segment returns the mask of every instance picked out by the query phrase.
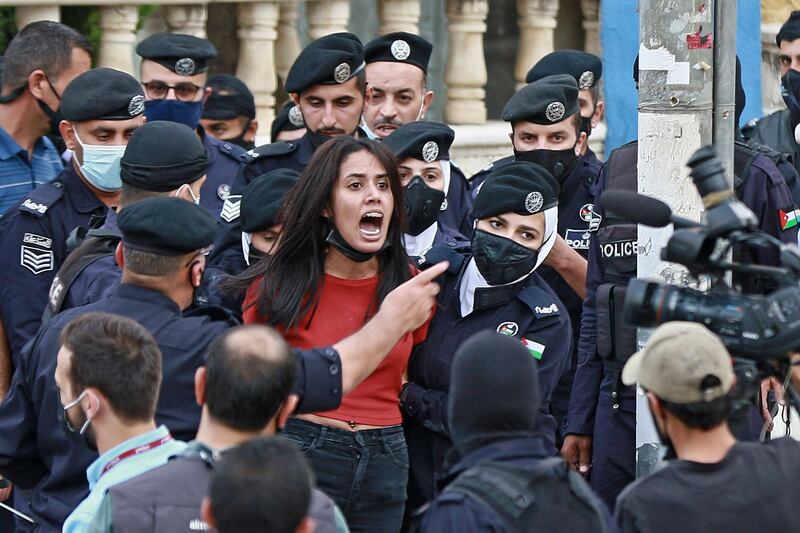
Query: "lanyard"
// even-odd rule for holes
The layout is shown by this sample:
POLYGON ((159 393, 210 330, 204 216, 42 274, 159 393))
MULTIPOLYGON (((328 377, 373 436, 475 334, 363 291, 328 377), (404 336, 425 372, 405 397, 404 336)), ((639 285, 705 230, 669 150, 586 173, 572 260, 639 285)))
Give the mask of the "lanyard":
POLYGON ((122 461, 126 459, 146 452, 156 448, 174 439, 172 436, 168 434, 162 438, 126 451, 110 460, 103 468, 99 477, 101 477, 122 461))

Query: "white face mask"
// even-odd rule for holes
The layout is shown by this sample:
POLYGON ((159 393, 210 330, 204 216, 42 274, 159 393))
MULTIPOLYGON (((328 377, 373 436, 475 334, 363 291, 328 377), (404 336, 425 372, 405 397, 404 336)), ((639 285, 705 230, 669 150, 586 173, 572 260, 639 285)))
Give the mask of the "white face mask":
POLYGON ((122 184, 120 176, 120 161, 126 149, 126 145, 98 145, 84 144, 79 138, 77 129, 74 129, 75 138, 82 149, 82 160, 80 166, 81 174, 92 186, 104 192, 115 192, 121 189, 122 184))
POLYGON ((182 184, 176 192, 174 193, 173 197, 179 197, 184 189, 188 191, 195 205, 200 205, 200 197, 195 194, 190 185, 186 184, 182 184))

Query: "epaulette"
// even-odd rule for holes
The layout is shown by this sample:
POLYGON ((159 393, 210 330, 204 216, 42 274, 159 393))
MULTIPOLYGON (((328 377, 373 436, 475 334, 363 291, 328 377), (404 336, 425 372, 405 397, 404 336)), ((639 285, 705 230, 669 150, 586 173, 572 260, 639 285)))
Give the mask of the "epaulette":
POLYGON ((445 240, 445 246, 449 248, 454 251, 459 251, 468 252, 471 248, 471 242, 467 240, 450 236, 447 236, 445 240))
POLYGON ((48 209, 61 199, 64 195, 63 184, 59 181, 55 181, 42 185, 33 190, 18 207, 18 211, 37 218, 44 216, 48 209))
POLYGON ((229 157, 241 163, 247 163, 250 159, 250 158, 245 150, 239 146, 228 142, 221 142, 217 144, 217 145, 220 152, 229 157))
POLYGON ((616 148, 612 150, 610 154, 609 155, 609 159, 614 152, 621 151, 629 148, 633 145, 634 145, 638 144, 638 140, 633 140, 616 148))
POLYGON ((251 162, 266 157, 272 157, 285 155, 297 150, 297 143, 291 142, 278 141, 273 143, 262 145, 245 152, 247 158, 247 162, 251 162))
POLYGON ((430 248, 419 255, 417 261, 417 266, 420 270, 424 270, 443 261, 448 261, 449 265, 447 271, 451 273, 459 273, 465 257, 450 247, 442 245, 438 245, 430 248))
POLYGON ((517 292, 517 297, 531 309, 537 319, 559 316, 561 312, 552 295, 538 287, 534 286, 528 286, 517 292))

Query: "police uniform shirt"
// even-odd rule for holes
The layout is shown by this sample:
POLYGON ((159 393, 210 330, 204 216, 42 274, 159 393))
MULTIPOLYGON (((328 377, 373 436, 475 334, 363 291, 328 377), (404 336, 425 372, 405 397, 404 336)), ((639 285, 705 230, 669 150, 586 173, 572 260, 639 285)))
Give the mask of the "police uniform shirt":
POLYGON ((89 225, 92 220, 103 216, 108 210, 87 187, 70 163, 64 171, 51 182, 41 186, 28 194, 22 202, 9 210, 0 223, 0 248, 4 252, 0 258, 0 310, 10 348, 15 361, 24 343, 36 334, 46 304, 52 280, 67 255, 66 242, 69 235, 76 227, 89 225))
POLYGON ((777 151, 790 155, 796 170, 800 173, 800 145, 796 142, 794 133, 795 125, 789 110, 784 109, 750 123, 741 131, 749 141, 766 145, 777 151))
POLYGON ((471 214, 473 197, 471 193, 469 183, 461 170, 451 162, 450 182, 446 199, 446 208, 440 213, 438 221, 441 225, 446 226, 458 233, 468 238, 472 235, 473 231, 472 218, 471 214))
POLYGON ((0 409, 0 472, 22 489, 36 488, 31 494, 30 507, 22 511, 32 515, 37 522, 57 528, 87 493, 85 470, 98 455, 87 448, 78 433, 67 437, 60 427, 57 414, 61 407, 55 388, 54 374, 62 329, 71 319, 89 312, 106 312, 133 319, 152 333, 163 355, 163 383, 156 411, 156 423, 166 425, 177 440, 191 440, 196 432, 200 417, 200 408, 194 399, 194 375, 197 368, 203 365, 208 344, 232 324, 203 317, 184 318, 177 304, 162 293, 138 286, 122 284, 111 297, 91 305, 67 311, 56 316, 41 329, 33 343, 27 347, 14 374, 10 391, 0 409))
POLYGON ((542 404, 537 426, 550 452, 555 453, 554 442, 556 422, 549 412, 550 395, 564 370, 568 367, 571 347, 570 320, 560 300, 535 272, 516 284, 477 289, 472 312, 462 318, 461 311, 460 287, 470 258, 443 247, 435 247, 419 258, 421 268, 448 259, 450 268, 440 279, 441 287, 437 311, 429 327, 426 341, 416 348, 410 359, 408 371, 409 382, 402 391, 401 402, 409 454, 414 464, 411 471, 409 504, 422 504, 433 495, 433 480, 444 472, 445 456, 452 447, 447 420, 447 396, 452 358, 461 343, 475 332, 488 329, 516 337, 538 352, 542 404))
POLYGON ((200 189, 200 203, 215 217, 221 213, 225 201, 231 193, 231 189, 235 180, 243 170, 245 164, 249 159, 244 149, 232 143, 216 139, 202 131, 202 128, 198 128, 204 147, 208 156, 209 161, 206 173, 206 180, 200 189))

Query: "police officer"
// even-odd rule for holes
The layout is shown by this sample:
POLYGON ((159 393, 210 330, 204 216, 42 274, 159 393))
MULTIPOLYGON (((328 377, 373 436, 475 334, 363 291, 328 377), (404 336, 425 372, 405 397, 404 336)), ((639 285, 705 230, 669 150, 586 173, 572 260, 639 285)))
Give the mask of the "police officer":
POLYGON ((295 186, 299 178, 299 173, 290 169, 276 169, 252 181, 245 189, 242 195, 240 220, 242 231, 241 246, 228 248, 215 264, 206 269, 202 287, 198 290, 197 299, 201 305, 218 305, 241 317, 244 292, 238 292, 232 287, 225 287, 227 280, 242 273, 248 266, 252 266, 265 257, 273 254, 276 250, 282 234, 283 226, 280 216, 286 194, 295 186))
POLYGON ((273 144, 278 141, 293 141, 302 137, 306 132, 305 124, 303 120, 302 114, 297 106, 291 101, 286 101, 278 112, 271 125, 270 132, 270 140, 273 144))
MULTIPOLYGON (((579 99, 579 87, 571 75, 562 74, 543 77, 520 89, 509 101, 503 111, 503 119, 512 124, 511 138, 515 153, 513 160, 526 160, 545 166, 560 183, 558 229, 559 239, 548 261, 538 272, 556 293, 564 304, 573 324, 573 350, 577 349, 577 344, 585 280, 586 264, 583 258, 588 257, 589 231, 593 221, 598 222, 594 213, 594 198, 591 187, 599 170, 599 162, 589 154, 579 156, 586 144, 586 133, 579 129, 585 122, 580 114, 579 99)), ((567 411, 572 380, 578 354, 574 351, 569 371, 565 373, 553 395, 551 406, 560 428, 567 411)), ((493 168, 500 168, 509 162, 508 158, 496 162, 493 168)), ((475 178, 479 183, 487 175, 484 171, 475 178)), ((564 437, 559 433, 559 443, 564 437)))
POLYGON ((781 95, 787 107, 768 116, 752 122, 744 129, 744 134, 749 140, 766 145, 780 152, 787 154, 792 158, 795 167, 800 173, 800 145, 797 140, 797 127, 800 122, 800 11, 793 11, 788 19, 782 26, 776 36, 776 43, 780 51, 781 95))
MULTIPOLYGON (((581 117, 581 131, 590 137, 592 132, 599 124, 603 117, 605 104, 600 95, 600 82, 603 70, 601 59, 593 54, 577 50, 558 50, 548 54, 538 61, 528 72, 525 79, 526 83, 532 83, 544 77, 557 74, 568 74, 573 76, 578 84, 579 90, 578 98, 581 117)), ((599 170, 600 163, 596 155, 586 142, 583 147, 581 154, 586 162, 599 170)))
POLYGON ((88 225, 104 216, 109 207, 117 204, 121 185, 119 162, 129 138, 136 129, 144 123, 144 99, 141 87, 131 75, 110 69, 92 69, 74 79, 64 91, 61 101, 62 122, 59 127, 63 138, 73 153, 72 160, 64 171, 52 181, 34 190, 4 215, 0 229, 0 248, 4 252, 0 258, 0 310, 12 355, 16 360, 24 343, 36 333, 54 274, 67 257, 67 238, 76 227, 88 225))
POLYGON ((417 257, 433 246, 447 246, 454 249, 469 247, 469 242, 462 235, 439 221, 442 212, 446 206, 445 201, 448 190, 452 183, 449 149, 454 139, 454 131, 443 123, 424 121, 416 121, 402 125, 386 138, 385 142, 398 159, 400 177, 405 190, 406 230, 403 238, 407 254, 411 257, 417 257))
POLYGON ((256 134, 258 127, 256 116, 254 97, 244 82, 232 75, 222 74, 210 77, 206 85, 212 91, 203 105, 203 109, 200 121, 200 125, 207 134, 223 142, 227 141, 248 150, 252 149, 255 145, 256 134))
MULTIPOLYGON (((363 128, 371 138, 384 139, 402 125, 423 119, 436 94, 427 88, 427 69, 433 45, 418 35, 405 32, 394 32, 376 38, 365 46, 366 75, 369 86, 362 122, 363 128)), ((450 161, 450 181, 443 210, 439 218, 439 223, 469 237, 472 232, 471 204, 472 200, 468 183, 462 171, 450 161)))
POLYGON ((432 497, 436 479, 444 472, 445 456, 452 446, 447 415, 447 398, 450 387, 450 365, 454 354, 468 335, 481 330, 492 330, 517 338, 539 362, 542 403, 537 422, 537 432, 549 454, 555 453, 556 422, 548 410, 551 394, 563 371, 568 367, 571 341, 570 319, 560 300, 534 270, 540 267, 551 251, 557 238, 558 184, 543 167, 526 162, 514 162, 500 168, 490 175, 476 198, 474 212, 477 222, 469 254, 460 254, 447 247, 434 247, 418 259, 420 267, 446 258, 450 266, 443 278, 437 311, 429 327, 427 339, 411 356, 408 371, 409 382, 402 388, 400 400, 411 462, 409 481, 407 512, 412 511, 432 497))
POLYGON ((197 131, 208 155, 207 179, 202 188, 200 196, 201 204, 216 216, 220 213, 225 200, 230 193, 231 186, 247 158, 243 149, 229 141, 220 141, 208 134, 199 125, 204 101, 213 92, 207 85, 208 62, 218 54, 215 48, 208 40, 189 35, 173 33, 157 33, 148 37, 137 46, 136 52, 142 59, 140 70, 140 79, 145 91, 145 112, 148 122, 161 121, 172 121, 184 124, 197 131))
MULTIPOLYGON (((620 321, 625 288, 629 279, 637 276, 637 225, 621 219, 598 204, 594 210, 599 223, 591 229, 588 270, 578 353, 578 363, 571 395, 562 454, 568 462, 585 474, 591 470, 591 484, 608 506, 613 508, 617 494, 635 478, 635 388, 622 385, 619 374, 626 360, 636 349, 635 330, 620 321)), ((736 141, 734 157, 735 190, 738 198, 758 215, 760 229, 786 243, 796 243, 798 229, 785 224, 785 215, 795 208, 792 196, 780 172, 763 153, 736 141)), ((637 190, 637 141, 613 150, 599 175, 596 195, 608 189, 637 190)), ((778 265, 777 251, 761 249, 752 258, 759 264, 778 265)), ((743 89, 738 75, 736 115, 744 108, 743 89)), ((759 280, 745 280, 753 292, 770 288, 760 284, 759 280)))
POLYGON ((448 412, 453 441, 458 454, 440 483, 442 490, 422 517, 421 531, 435 533, 447 531, 471 532, 484 531, 542 531, 599 532, 615 530, 607 510, 577 473, 569 472, 560 458, 553 458, 536 434, 537 413, 541 401, 537 366, 523 345, 511 338, 486 330, 474 335, 459 348, 453 360, 452 383, 448 400, 448 412))
MULTIPOLYGON (((120 162, 121 189, 118 212, 137 201, 154 196, 175 196, 197 204, 205 180, 208 163, 207 152, 194 131, 182 124, 168 121, 156 121, 144 125, 133 134, 120 162)), ((98 301, 110 295, 119 285, 122 273, 115 256, 120 237, 116 213, 109 210, 104 224, 100 229, 90 231, 85 239, 58 271, 50 290, 45 318, 50 317, 64 310, 98 301)))
POLYGON ((60 332, 72 318, 93 311, 112 313, 135 320, 152 333, 163 355, 163 382, 156 414, 157 421, 168 426, 175 438, 185 440, 194 437, 200 413, 193 396, 193 381, 196 368, 203 365, 206 349, 210 342, 230 324, 205 317, 184 318, 180 311, 191 303, 194 289, 199 284, 205 261, 202 250, 214 241, 216 229, 215 219, 203 209, 189 202, 173 198, 150 198, 129 206, 121 213, 118 221, 123 237, 124 281, 110 297, 96 303, 64 312, 47 323, 27 347, 12 381, 12 388, 0 409, 0 471, 20 487, 32 490, 29 501, 23 510, 44 526, 57 528, 87 492, 85 469, 98 456, 86 447, 77 434, 67 435, 61 430, 57 415, 61 412, 55 388, 54 371, 60 344, 60 332))

